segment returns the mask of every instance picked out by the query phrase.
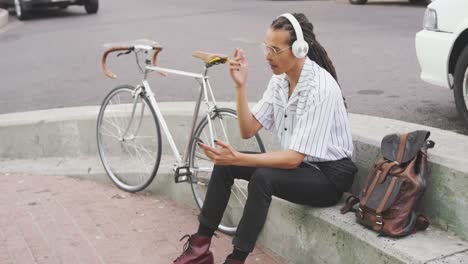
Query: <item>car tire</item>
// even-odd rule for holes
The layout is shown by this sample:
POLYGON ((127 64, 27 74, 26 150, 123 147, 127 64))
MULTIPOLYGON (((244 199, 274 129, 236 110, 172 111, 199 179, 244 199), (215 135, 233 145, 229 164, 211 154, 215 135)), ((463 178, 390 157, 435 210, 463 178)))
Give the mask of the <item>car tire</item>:
POLYGON ((429 0, 409 0, 410 3, 415 4, 428 4, 429 2, 429 0))
POLYGON ((26 20, 28 18, 28 14, 26 8, 25 10, 24 4, 22 0, 14 0, 15 7, 15 11, 16 15, 19 20, 26 20))
POLYGON ((349 0, 350 3, 354 5, 362 5, 367 3, 367 0, 349 0))
POLYGON ((464 122, 468 125, 468 46, 466 46, 462 52, 458 59, 455 67, 454 78, 454 90, 453 88, 455 102, 458 113, 464 122))
POLYGON ((84 6, 87 13, 90 14, 94 14, 98 12, 99 6, 98 0, 85 0, 84 6))

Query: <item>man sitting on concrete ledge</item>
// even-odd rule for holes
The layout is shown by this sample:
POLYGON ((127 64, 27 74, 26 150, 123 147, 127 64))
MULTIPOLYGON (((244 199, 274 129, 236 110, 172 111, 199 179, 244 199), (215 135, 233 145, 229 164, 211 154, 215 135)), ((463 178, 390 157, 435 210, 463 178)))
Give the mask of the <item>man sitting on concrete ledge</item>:
POLYGON ((318 207, 335 205, 340 199, 343 193, 351 187, 357 168, 351 160, 353 145, 345 103, 337 79, 335 69, 325 50, 315 38, 312 25, 303 14, 285 14, 275 19, 267 31, 263 45, 266 59, 274 74, 261 100, 250 111, 246 95, 246 84, 248 68, 247 60, 242 50, 236 48, 230 69, 231 76, 236 86, 238 120, 243 139, 253 137, 262 127, 275 133, 278 137, 283 150, 259 154, 240 153, 224 142, 216 141, 219 148, 213 148, 204 144, 200 144, 205 153, 215 164, 203 207, 199 216, 200 225, 197 233, 189 237, 189 245, 173 263, 180 264, 213 264, 213 255, 209 250, 211 239, 221 220, 230 196, 230 189, 236 178, 249 181, 248 190, 248 198, 233 243, 233 253, 228 256, 225 263, 243 263, 253 249, 265 222, 272 197, 276 196, 295 203, 318 207))

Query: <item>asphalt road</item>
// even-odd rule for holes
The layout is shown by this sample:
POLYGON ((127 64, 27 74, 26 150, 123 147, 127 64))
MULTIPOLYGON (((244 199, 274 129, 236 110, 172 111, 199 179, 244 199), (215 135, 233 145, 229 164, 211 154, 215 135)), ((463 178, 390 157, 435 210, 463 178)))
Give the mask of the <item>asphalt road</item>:
MULTIPOLYGON (((231 54, 237 46, 246 51, 250 67, 248 86, 249 101, 257 101, 261 96, 271 75, 259 47, 267 28, 275 17, 285 12, 304 12, 313 23, 317 38, 327 50, 337 69, 341 86, 350 106, 350 112, 390 118, 432 126, 468 135, 468 126, 464 126, 457 116, 452 91, 424 83, 419 78, 420 70, 414 47, 414 36, 421 28, 425 5, 410 5, 407 1, 383 2, 373 1, 364 6, 353 6, 344 1, 277 1, 255 0, 176 0, 166 1, 144 0, 127 1, 121 0, 101 0, 99 14, 87 15, 82 7, 70 7, 66 10, 42 10, 34 13, 32 19, 22 23, 12 15, 10 24, 0 30, 0 113, 18 112, 41 109, 100 104, 106 93, 113 87, 122 83, 136 84, 141 77, 132 56, 110 59, 111 68, 120 76, 117 80, 107 79, 100 70, 100 56, 103 50, 102 44, 144 38, 156 40, 164 46, 164 50, 160 55, 158 63, 162 66, 201 73, 203 64, 190 56, 192 52, 198 50, 231 54)), ((150 81, 159 101, 192 101, 196 96, 197 84, 193 79, 170 76, 165 78, 158 75, 150 76, 150 81)), ((233 84, 230 79, 227 66, 223 65, 211 69, 212 82, 217 100, 234 100, 233 84)))

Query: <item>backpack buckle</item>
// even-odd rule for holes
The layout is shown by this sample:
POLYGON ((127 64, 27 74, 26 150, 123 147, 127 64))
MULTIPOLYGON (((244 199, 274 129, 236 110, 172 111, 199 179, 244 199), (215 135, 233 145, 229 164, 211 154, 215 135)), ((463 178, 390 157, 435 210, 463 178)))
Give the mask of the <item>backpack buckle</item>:
POLYGON ((364 218, 364 214, 362 209, 359 207, 358 208, 358 215, 362 220, 364 218))
POLYGON ((376 217, 376 223, 375 221, 376 224, 381 226, 382 224, 383 226, 382 217, 380 214, 377 214, 376 217))

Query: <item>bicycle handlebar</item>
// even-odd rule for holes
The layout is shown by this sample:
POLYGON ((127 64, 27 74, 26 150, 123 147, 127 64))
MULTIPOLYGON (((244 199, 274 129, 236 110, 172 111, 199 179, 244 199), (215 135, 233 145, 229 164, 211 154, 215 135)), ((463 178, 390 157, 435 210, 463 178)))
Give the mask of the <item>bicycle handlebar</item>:
MULTIPOLYGON (((121 51, 133 51, 136 49, 135 46, 119 46, 115 47, 112 47, 105 51, 103 55, 102 56, 102 60, 101 65, 102 63, 102 69, 105 75, 113 79, 117 78, 117 75, 116 75, 109 70, 108 71, 107 64, 107 58, 109 54, 114 52, 121 51)), ((152 61, 151 61, 154 66, 156 66, 157 58, 157 56, 162 49, 162 47, 158 46, 153 46, 150 48, 154 50, 154 52, 152 56, 152 61)))

